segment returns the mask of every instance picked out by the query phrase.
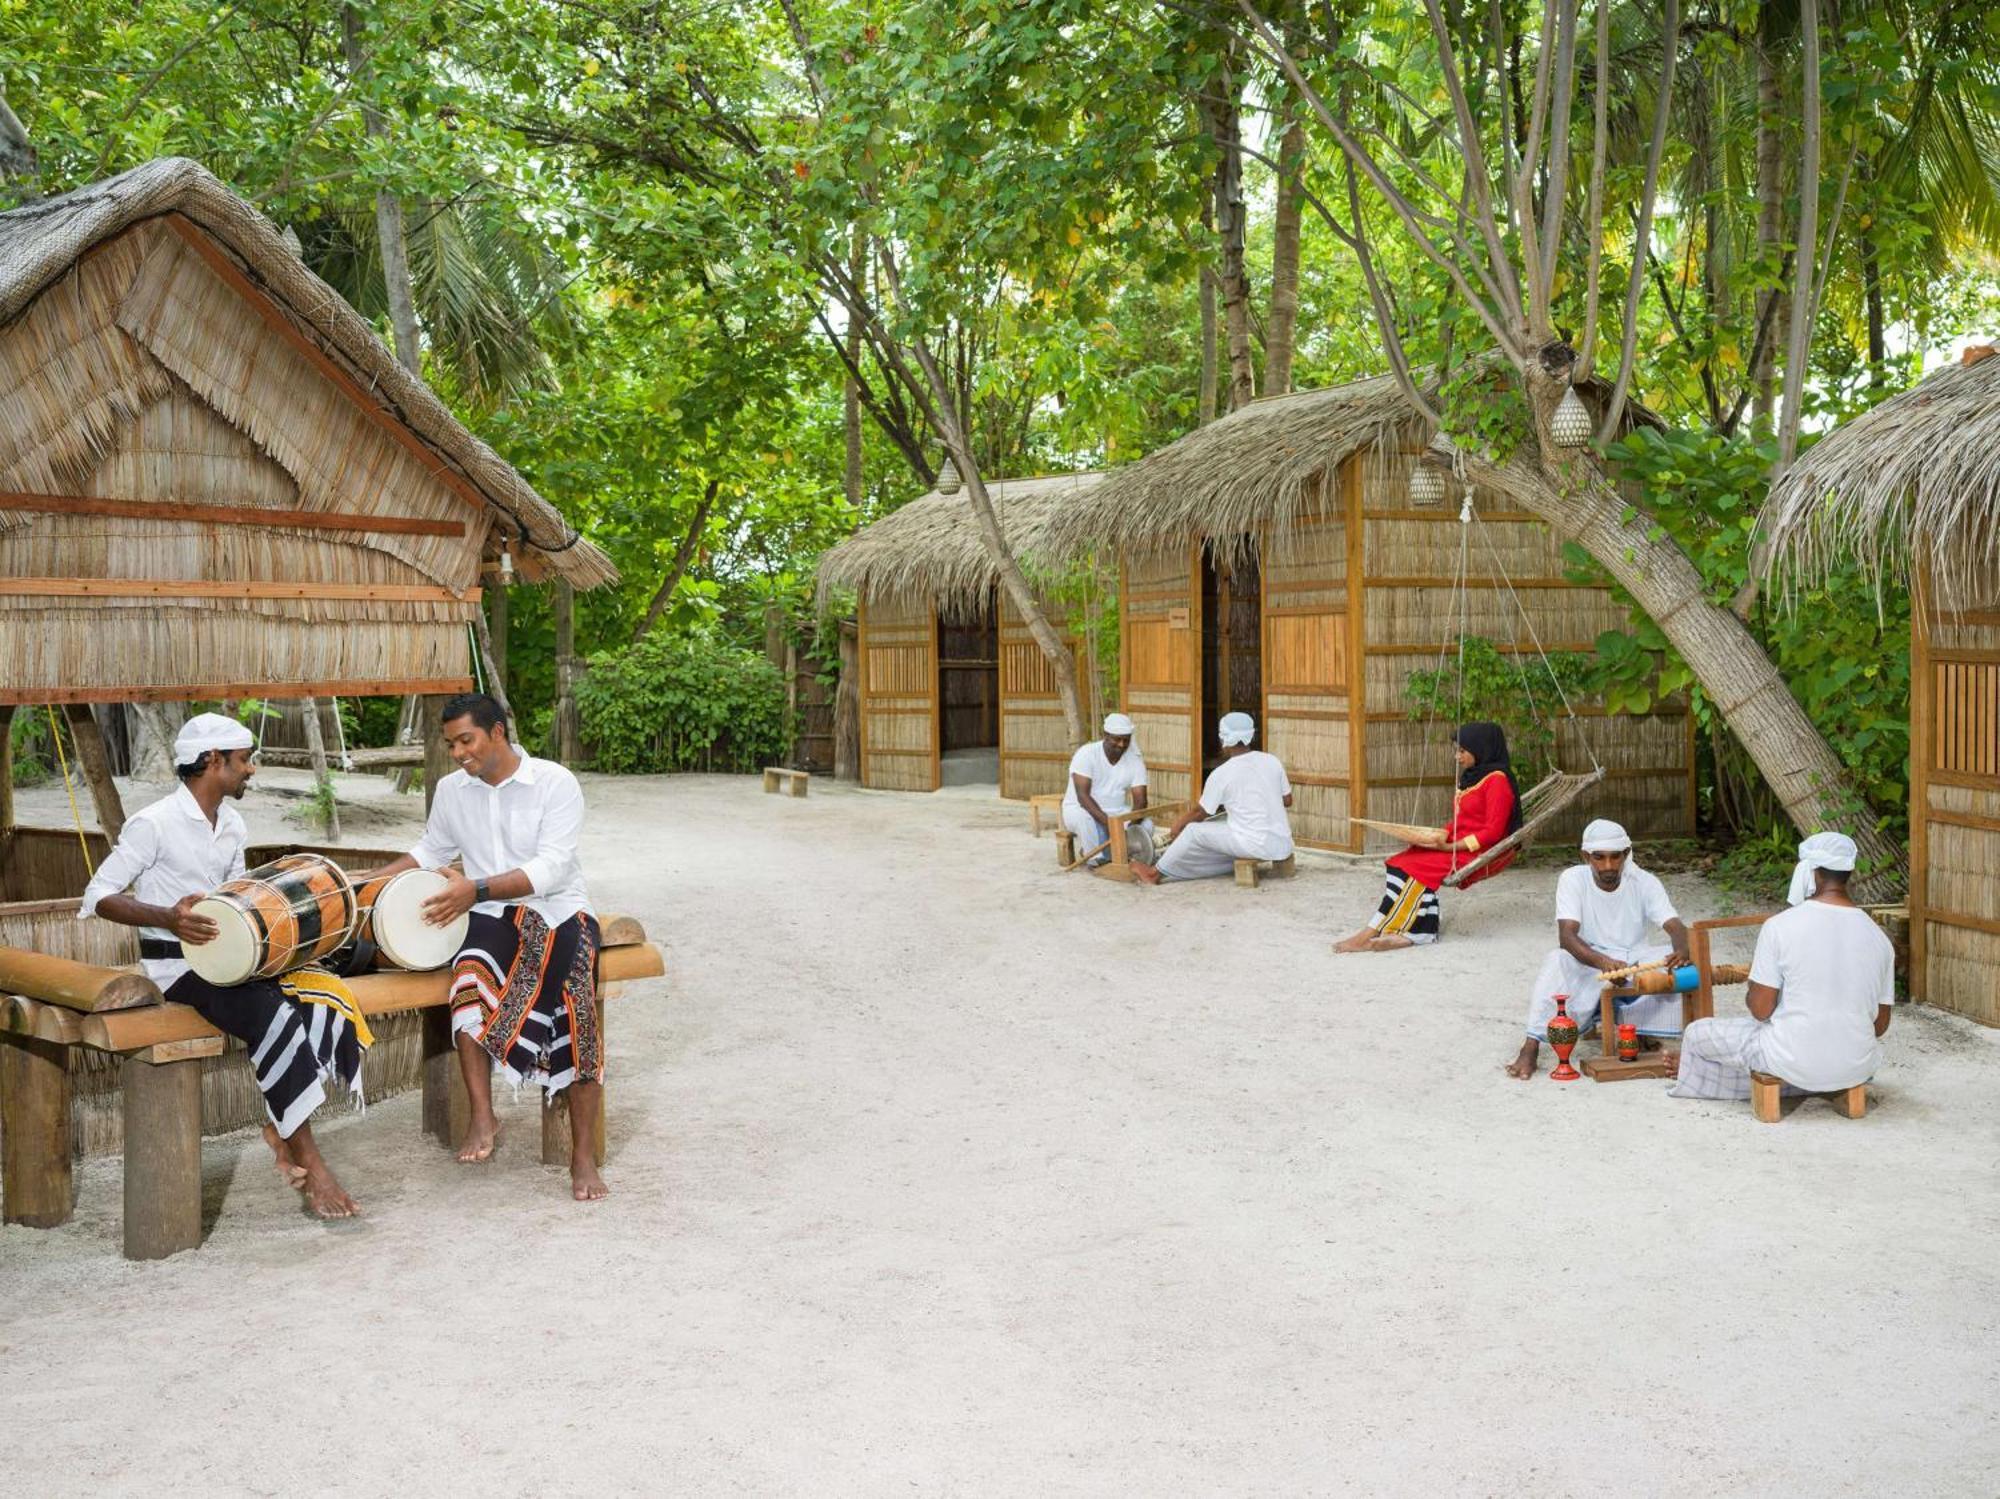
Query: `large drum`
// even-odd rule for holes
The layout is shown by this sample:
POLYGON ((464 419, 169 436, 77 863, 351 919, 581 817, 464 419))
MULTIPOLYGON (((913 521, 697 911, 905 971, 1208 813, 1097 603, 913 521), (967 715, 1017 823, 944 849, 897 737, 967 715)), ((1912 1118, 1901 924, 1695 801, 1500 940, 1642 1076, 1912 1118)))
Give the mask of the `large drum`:
POLYGON ((350 940, 356 924, 356 902, 351 880, 338 865, 318 854, 296 853, 281 858, 228 882, 193 906, 194 913, 212 920, 219 930, 216 939, 199 945, 183 944, 183 953, 192 970, 210 983, 225 986, 274 977, 324 958, 350 940))
POLYGON ((361 939, 372 942, 381 956, 397 968, 422 971, 441 968, 452 962, 463 944, 469 927, 469 914, 463 913, 447 926, 433 926, 424 919, 423 904, 448 886, 445 876, 436 870, 411 869, 364 884, 357 893, 361 939))

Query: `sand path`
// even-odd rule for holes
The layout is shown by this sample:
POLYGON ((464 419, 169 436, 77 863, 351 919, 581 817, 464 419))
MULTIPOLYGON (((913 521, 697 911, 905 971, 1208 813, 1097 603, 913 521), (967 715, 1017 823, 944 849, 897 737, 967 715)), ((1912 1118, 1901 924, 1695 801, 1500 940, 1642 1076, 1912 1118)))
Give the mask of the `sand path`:
MULTIPOLYGON (((762 797, 747 779, 591 779, 585 867, 601 905, 637 913, 667 947, 670 978, 621 998, 611 1014, 611 1201, 580 1208, 535 1156, 533 1113, 516 1106, 494 1165, 462 1169, 419 1135, 414 1093, 322 1123, 327 1153, 367 1208, 361 1223, 326 1227, 303 1217, 247 1134, 208 1143, 209 1239, 199 1252, 144 1266, 119 1259, 116 1162, 84 1164, 77 1220, 59 1231, 0 1230, 0 1378, 11 1433, 5 1489, 27 1494, 774 1494, 1993 1495, 2000 1463, 1996 1138, 2000 1036, 1928 1010, 1899 1013, 1870 1118, 1851 1124, 1815 1102, 1775 1129, 1736 1106, 1673 1103, 1658 1084, 1516 1084, 1500 1075, 1547 932, 1553 870, 1519 871, 1449 905, 1449 941, 1432 952, 1335 960, 1325 948, 1373 903, 1375 875, 1328 861, 1253 894, 1219 883, 1149 893, 1053 873, 1017 809, 966 789, 917 798, 816 786, 807 801, 762 797)), ((357 778, 349 842, 402 841, 412 814, 357 778)), ((1668 878, 1686 916, 1717 909, 1699 880, 1668 878)), ((56 801, 35 791, 23 819, 54 822, 56 801)), ((281 809, 269 795, 247 806, 273 832, 281 809)))

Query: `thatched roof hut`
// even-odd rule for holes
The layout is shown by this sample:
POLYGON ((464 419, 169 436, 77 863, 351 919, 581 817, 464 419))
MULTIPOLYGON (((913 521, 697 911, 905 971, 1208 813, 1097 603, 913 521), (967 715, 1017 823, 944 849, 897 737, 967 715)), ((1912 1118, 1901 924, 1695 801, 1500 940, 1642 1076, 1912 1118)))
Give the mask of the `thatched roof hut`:
MULTIPOLYGON (((1626 628, 1626 614, 1608 590, 1569 579, 1558 539, 1536 518, 1475 490, 1478 525, 1461 589, 1459 507, 1413 505, 1409 473, 1431 434, 1392 376, 1256 401, 1105 477, 1100 485, 1052 517, 1044 545, 1057 550, 1108 549, 1121 559, 1121 686, 1124 708, 1137 721, 1156 799, 1188 796, 1215 755, 1214 721, 1233 708, 1258 716, 1265 746, 1285 761, 1295 788, 1294 833, 1302 844, 1355 851, 1372 846, 1350 817, 1442 822, 1449 794, 1448 727, 1411 720, 1404 688, 1412 670, 1435 667, 1458 631, 1491 639, 1503 653, 1591 651, 1599 633, 1626 628)), ((1639 837, 1694 831, 1693 741, 1684 703, 1641 717, 1606 718, 1598 708, 1580 707, 1583 725, 1558 724, 1554 758, 1566 769, 1588 769, 1593 755, 1609 772, 1599 794, 1569 810, 1555 832, 1599 814, 1619 817, 1639 837)))
MULTIPOLYGON (((848 589, 856 594, 861 672, 862 783, 880 789, 933 790, 945 782, 948 762, 958 759, 972 779, 995 779, 1003 797, 1018 798, 1061 788, 1070 749, 1053 673, 1003 590, 964 491, 925 493, 824 553, 817 572, 821 600, 848 589), (993 760, 990 776, 979 766, 993 760)), ((1051 520, 1094 490, 1102 476, 1086 473, 991 482, 987 487, 1010 547, 1033 579, 1040 568, 1057 569, 1067 556, 1047 544, 1051 520)), ((1087 653, 1079 640, 1080 680, 1088 680, 1087 653)))
POLYGON ((1883 584, 1913 588, 1910 768, 1910 982, 1913 996, 2000 1026, 2000 994, 1992 980, 2000 962, 2000 819, 2000 459, 2000 358, 1976 350, 1971 362, 1945 368, 1819 440, 1775 487, 1763 517, 1776 581, 1816 576, 1845 561, 1857 562, 1883 584))
POLYGON ((0 660, 0 704, 452 690, 471 678, 464 629, 477 605, 482 562, 508 547, 526 577, 553 575, 585 588, 615 580, 612 564, 399 363, 366 322, 304 266, 278 229, 194 162, 169 158, 0 216, 0 660))

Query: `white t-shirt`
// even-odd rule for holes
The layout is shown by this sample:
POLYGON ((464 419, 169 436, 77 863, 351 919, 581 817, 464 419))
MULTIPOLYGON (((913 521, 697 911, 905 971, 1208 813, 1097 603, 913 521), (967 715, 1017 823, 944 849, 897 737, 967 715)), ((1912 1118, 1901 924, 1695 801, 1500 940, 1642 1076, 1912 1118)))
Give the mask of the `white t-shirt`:
POLYGON ((1865 910, 1810 900, 1769 920, 1760 931, 1750 972, 1750 982, 1780 989, 1780 998, 1765 1035, 1767 1065, 1774 1074, 1806 1091, 1834 1091, 1868 1081, 1880 1064, 1880 1045, 1873 1028, 1878 1006, 1893 1003, 1894 947, 1865 910))
POLYGON ((1115 764, 1107 757, 1101 740, 1093 740, 1077 749, 1071 758, 1063 805, 1065 809, 1080 809, 1074 778, 1079 775, 1089 779, 1091 794, 1099 808, 1107 815, 1131 810, 1131 789, 1147 786, 1147 768, 1136 744, 1129 745, 1115 764))
POLYGON ((1199 803, 1211 816, 1226 807, 1234 843, 1244 851, 1240 856, 1276 860, 1293 854, 1293 841, 1284 799, 1293 789, 1281 762, 1269 753, 1254 750, 1225 758, 1208 776, 1199 803))
POLYGON ((1617 889, 1607 892, 1598 887, 1588 864, 1571 865, 1559 878, 1555 902, 1557 921, 1577 921, 1581 940, 1604 955, 1629 962, 1647 945, 1650 933, 1678 916, 1660 880, 1628 859, 1617 889))

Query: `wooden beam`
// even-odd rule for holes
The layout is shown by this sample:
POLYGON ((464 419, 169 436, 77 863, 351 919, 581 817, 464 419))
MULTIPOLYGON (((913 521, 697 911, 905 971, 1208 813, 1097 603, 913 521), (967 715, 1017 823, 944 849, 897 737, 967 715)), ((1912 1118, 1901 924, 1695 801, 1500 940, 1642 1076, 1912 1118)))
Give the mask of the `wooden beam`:
POLYGON ((139 501, 123 499, 0 491, 0 511, 93 515, 151 520, 184 521, 222 525, 285 527, 295 529, 462 538, 467 534, 464 522, 427 520, 414 517, 303 511, 283 508, 232 506, 171 501, 139 501))
POLYGON ((124 1135, 124 1256, 135 1260, 156 1259, 199 1246, 201 1219, 201 1062, 191 1059, 156 1065, 128 1057, 121 1070, 124 1135))
MULTIPOLYGON (((80 962, 20 948, 0 946, 0 991, 77 1011, 105 1011, 160 1004, 165 999, 158 987, 142 975, 115 968, 80 962)), ((76 901, 67 902, 75 910, 76 901)))
POLYGON ((56 1043, 11 1034, 0 1038, 0 1201, 4 1201, 4 1222, 42 1228, 57 1227, 71 1218, 73 1203, 71 1139, 72 1094, 67 1049, 56 1043))
POLYGON ((89 704, 65 704, 64 712, 69 723, 76 756, 93 797, 101 829, 109 840, 115 843, 120 835, 125 818, 121 800, 113 778, 101 731, 89 704))
POLYGON ((92 703, 185 701, 228 701, 246 698, 295 698, 314 693, 345 696, 398 695, 409 693, 456 693, 470 690, 473 684, 470 676, 433 679, 350 680, 310 683, 201 682, 170 685, 146 684, 117 684, 84 688, 0 687, 0 704, 68 705, 92 703))
POLYGON ((344 584, 310 582, 175 580, 99 578, 13 578, 0 579, 0 596, 233 599, 408 602, 477 604, 482 594, 477 586, 461 590, 426 585, 344 584))

